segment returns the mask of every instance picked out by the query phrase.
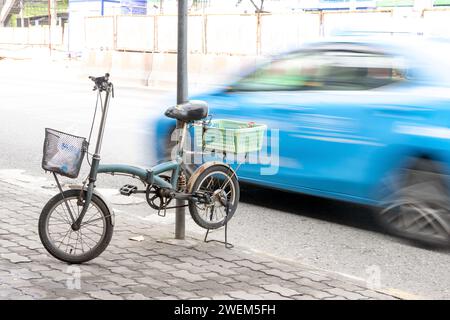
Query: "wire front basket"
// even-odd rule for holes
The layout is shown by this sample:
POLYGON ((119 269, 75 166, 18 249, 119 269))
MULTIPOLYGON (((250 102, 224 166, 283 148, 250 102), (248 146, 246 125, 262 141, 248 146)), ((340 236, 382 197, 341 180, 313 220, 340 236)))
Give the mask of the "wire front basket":
POLYGON ((42 168, 47 171, 53 172, 71 178, 77 178, 82 164, 85 153, 86 153, 88 144, 85 138, 72 135, 52 129, 46 128, 45 131, 45 137, 43 151, 42 168))
POLYGON ((256 124, 252 122, 235 121, 231 120, 217 119, 218 120, 213 120, 207 125, 199 126, 195 126, 195 140, 198 147, 202 148, 202 150, 212 150, 220 152, 225 152, 237 154, 240 153, 247 153, 261 150, 263 145, 264 134, 267 128, 267 126, 263 124, 256 124))

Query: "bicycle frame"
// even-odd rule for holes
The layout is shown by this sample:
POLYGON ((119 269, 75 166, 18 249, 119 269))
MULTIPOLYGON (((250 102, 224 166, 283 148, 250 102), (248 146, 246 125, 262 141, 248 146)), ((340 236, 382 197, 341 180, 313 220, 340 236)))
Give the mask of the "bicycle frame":
POLYGON ((184 123, 178 150, 175 160, 165 162, 154 166, 148 169, 144 169, 139 167, 121 164, 113 164, 99 165, 96 173, 108 173, 113 174, 118 173, 137 177, 141 180, 150 185, 155 185, 162 188, 166 188, 176 190, 183 160, 182 161, 183 151, 182 146, 184 142, 187 130, 187 123, 184 123), (159 175, 170 170, 172 173, 170 183, 161 178, 159 175))
MULTIPOLYGON (((165 162, 148 169, 122 164, 110 164, 100 165, 100 154, 105 127, 112 87, 109 82, 104 91, 106 92, 99 129, 97 142, 95 152, 92 157, 91 169, 88 178, 88 182, 85 199, 82 211, 77 219, 72 226, 73 230, 78 230, 89 207, 93 195, 98 173, 108 173, 113 174, 117 173, 121 174, 130 175, 138 178, 149 185, 155 185, 162 188, 176 190, 183 160, 182 161, 183 149, 182 147, 184 142, 187 130, 187 123, 184 123, 179 146, 177 153, 176 159, 171 161, 165 162), (170 184, 158 175, 168 171, 172 171, 170 184)), ((183 197, 189 196, 184 194, 183 197)))

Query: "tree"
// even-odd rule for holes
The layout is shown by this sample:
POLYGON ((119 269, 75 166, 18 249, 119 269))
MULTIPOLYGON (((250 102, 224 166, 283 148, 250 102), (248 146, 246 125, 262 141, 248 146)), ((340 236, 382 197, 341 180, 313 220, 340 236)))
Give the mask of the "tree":
MULTIPOLYGON (((263 11, 264 1, 266 0, 259 0, 259 5, 260 3, 259 7, 256 3, 257 0, 249 0, 255 8, 255 12, 257 13, 261 13, 265 12, 263 11)), ((237 5, 239 5, 244 0, 238 0, 237 5)))

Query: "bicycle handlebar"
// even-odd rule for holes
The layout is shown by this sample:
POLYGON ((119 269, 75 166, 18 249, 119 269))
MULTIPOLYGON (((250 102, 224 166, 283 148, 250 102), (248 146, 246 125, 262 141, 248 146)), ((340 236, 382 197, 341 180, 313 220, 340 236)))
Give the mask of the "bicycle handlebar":
POLYGON ((100 77, 97 77, 89 76, 89 79, 93 81, 95 84, 93 90, 105 91, 109 89, 113 86, 111 82, 109 82, 109 78, 110 74, 109 73, 105 73, 105 75, 100 77))

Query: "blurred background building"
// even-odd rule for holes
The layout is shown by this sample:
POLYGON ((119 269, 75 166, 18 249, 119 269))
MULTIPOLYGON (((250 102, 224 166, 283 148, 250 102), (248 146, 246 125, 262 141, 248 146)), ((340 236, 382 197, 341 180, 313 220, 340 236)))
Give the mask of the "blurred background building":
MULTIPOLYGON (((192 54, 212 55, 216 54, 232 56, 237 55, 260 56, 294 48, 306 41, 334 34, 345 27, 369 28, 380 27, 397 29, 401 27, 409 33, 428 35, 444 34, 450 37, 450 31, 447 26, 450 13, 445 7, 450 5, 450 0, 189 0, 189 29, 196 37, 190 37, 189 49, 192 54)), ((130 52, 171 54, 176 52, 176 26, 177 0, 0 0, 0 44, 45 46, 67 52, 70 57, 88 57, 90 52, 100 52, 108 57, 105 61, 111 61, 113 52, 130 52)))
MULTIPOLYGON (((0 25, 8 26, 49 25, 49 15, 54 24, 62 25, 68 20, 69 16, 73 14, 76 20, 78 15, 87 16, 127 14, 136 15, 159 14, 175 14, 177 9, 177 0, 0 0, 0 25)), ((308 11, 353 10, 361 10, 387 8, 398 8, 421 9, 443 6, 450 6, 450 0, 190 0, 190 12, 215 13, 238 13, 308 11)))

